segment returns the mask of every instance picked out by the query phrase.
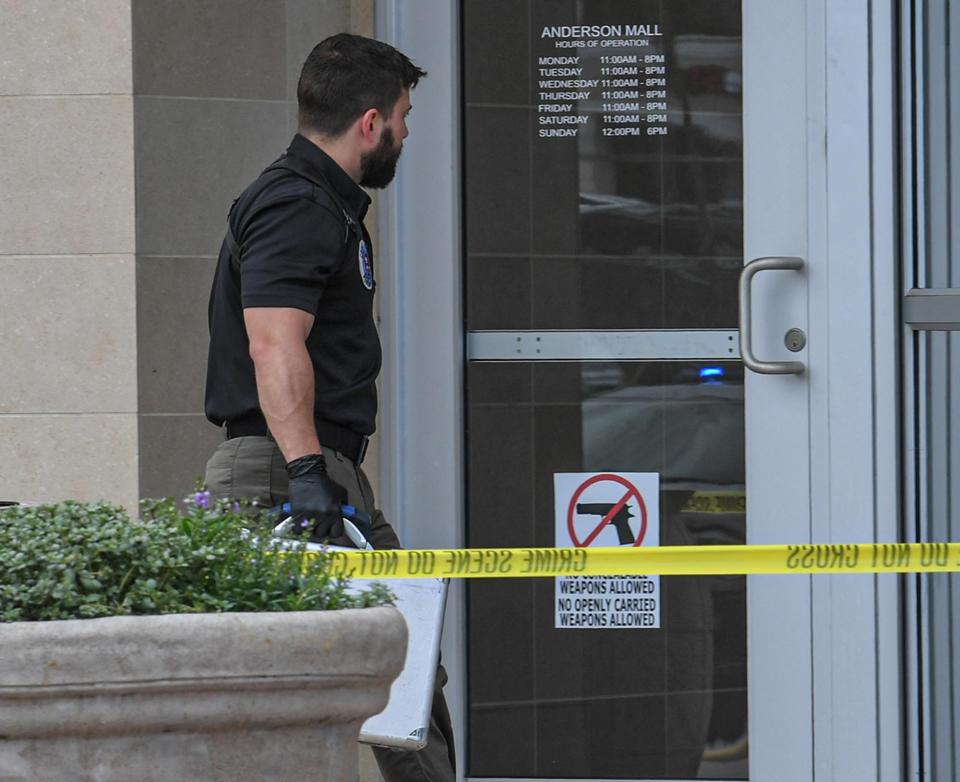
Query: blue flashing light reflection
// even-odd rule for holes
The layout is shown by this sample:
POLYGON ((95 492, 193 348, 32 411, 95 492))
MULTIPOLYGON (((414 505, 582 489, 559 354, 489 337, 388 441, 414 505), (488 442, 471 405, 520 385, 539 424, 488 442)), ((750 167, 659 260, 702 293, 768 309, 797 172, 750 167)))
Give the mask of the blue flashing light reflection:
POLYGON ((725 370, 721 367, 704 367, 699 370, 699 377, 703 380, 717 379, 725 376, 725 370))

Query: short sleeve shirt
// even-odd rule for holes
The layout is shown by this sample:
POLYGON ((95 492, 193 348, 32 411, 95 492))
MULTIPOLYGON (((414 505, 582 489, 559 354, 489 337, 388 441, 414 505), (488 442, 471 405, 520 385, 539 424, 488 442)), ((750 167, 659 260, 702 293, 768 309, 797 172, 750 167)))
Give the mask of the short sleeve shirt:
POLYGON ((302 309, 316 318, 306 343, 315 375, 315 418, 367 435, 374 431, 377 406, 375 381, 381 365, 381 349, 373 314, 374 279, 372 246, 363 222, 370 198, 332 159, 306 138, 296 135, 286 153, 292 163, 329 187, 321 187, 289 169, 268 169, 238 197, 227 220, 241 254, 237 264, 226 239, 221 247, 209 303, 210 342, 205 405, 207 417, 217 425, 261 413, 242 310, 257 307, 284 307, 302 309))

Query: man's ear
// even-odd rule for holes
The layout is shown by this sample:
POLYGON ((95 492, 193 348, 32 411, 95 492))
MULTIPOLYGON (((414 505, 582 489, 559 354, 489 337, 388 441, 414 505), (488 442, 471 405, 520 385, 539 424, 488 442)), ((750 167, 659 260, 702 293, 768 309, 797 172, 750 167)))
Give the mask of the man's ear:
POLYGON ((383 123, 383 119, 379 110, 375 108, 370 108, 360 117, 359 127, 362 138, 373 147, 379 142, 379 134, 383 123))

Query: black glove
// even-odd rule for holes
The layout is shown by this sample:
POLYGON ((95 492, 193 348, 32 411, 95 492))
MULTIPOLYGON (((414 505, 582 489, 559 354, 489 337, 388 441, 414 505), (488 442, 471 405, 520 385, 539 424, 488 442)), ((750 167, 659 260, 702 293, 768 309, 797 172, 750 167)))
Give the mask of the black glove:
POLYGON ((347 500, 347 490, 331 479, 327 472, 325 457, 321 454, 310 454, 291 461, 286 466, 289 482, 289 493, 290 511, 294 524, 294 531, 299 534, 310 530, 310 538, 319 541, 342 537, 344 532, 341 507, 347 500))

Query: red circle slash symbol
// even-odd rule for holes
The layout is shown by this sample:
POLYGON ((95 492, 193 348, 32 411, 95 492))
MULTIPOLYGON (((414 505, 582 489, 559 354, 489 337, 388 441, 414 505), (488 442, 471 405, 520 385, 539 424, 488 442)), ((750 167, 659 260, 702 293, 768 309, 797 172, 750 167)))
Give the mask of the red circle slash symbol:
POLYGON ((567 523, 570 538, 575 547, 588 547, 599 535, 607 525, 611 523, 630 501, 634 500, 639 508, 640 514, 640 529, 632 546, 640 546, 646 534, 648 522, 646 505, 638 489, 623 477, 615 474, 599 474, 593 476, 580 485, 573 495, 568 508, 567 523), (619 501, 611 505, 604 503, 602 520, 582 541, 578 539, 574 522, 575 512, 580 498, 588 487, 606 481, 618 484, 625 488, 626 492, 619 501))

